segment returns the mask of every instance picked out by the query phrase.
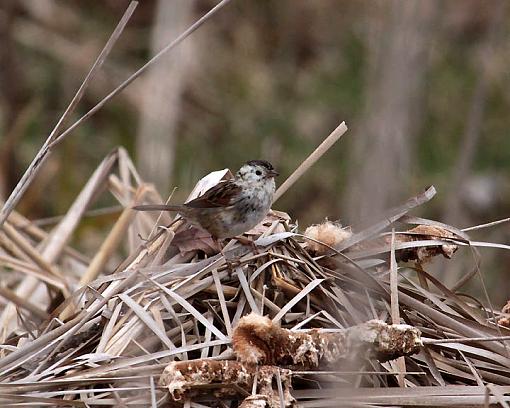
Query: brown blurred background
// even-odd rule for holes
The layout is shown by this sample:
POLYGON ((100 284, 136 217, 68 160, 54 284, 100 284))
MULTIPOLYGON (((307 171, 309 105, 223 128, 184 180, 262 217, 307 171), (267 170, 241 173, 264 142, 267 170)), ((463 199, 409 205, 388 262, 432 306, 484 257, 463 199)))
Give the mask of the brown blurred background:
MULTIPOLYGON (((365 225, 376 220, 384 209, 399 204, 432 183, 438 190, 437 197, 415 213, 463 228, 507 216, 510 203, 510 140, 508 133, 510 44, 509 37, 510 7, 504 0, 419 0, 343 1, 337 0, 235 0, 58 146, 17 208, 31 218, 49 217, 65 212, 100 160, 116 145, 126 146, 146 180, 154 182, 165 197, 178 185, 173 201, 182 201, 199 177, 215 169, 228 167, 234 170, 245 160, 262 157, 273 162, 282 174, 281 181, 344 119, 351 130, 275 206, 287 212, 304 227, 325 217, 339 220, 346 225, 365 225)), ((84 0, 1 0, 0 9, 0 197, 5 200, 65 108, 127 6, 128 0, 92 2, 84 0)), ((75 120, 149 58, 216 3, 204 0, 142 0, 98 77, 92 83, 74 116, 75 120)), ((505 251, 483 250, 482 271, 497 305, 510 297, 507 278, 510 257, 505 251)), ((468 250, 454 262, 434 266, 449 285, 474 264, 468 250)), ((509 243, 510 229, 505 225, 472 234, 475 240, 509 243)), ((115 214, 94 218, 82 231, 84 242, 113 221, 115 214)))

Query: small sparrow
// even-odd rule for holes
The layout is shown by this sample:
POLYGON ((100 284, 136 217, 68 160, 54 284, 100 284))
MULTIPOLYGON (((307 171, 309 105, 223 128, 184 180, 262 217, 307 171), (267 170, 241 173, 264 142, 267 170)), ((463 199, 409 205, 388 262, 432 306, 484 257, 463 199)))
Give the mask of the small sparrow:
POLYGON ((207 231, 216 239, 229 238, 240 235, 254 227, 265 218, 271 206, 275 189, 275 183, 274 179, 278 174, 269 162, 262 160, 251 160, 242 166, 236 174, 234 179, 222 181, 195 199, 182 205, 143 205, 132 207, 136 210, 143 211, 175 211, 182 215, 185 219, 207 231))

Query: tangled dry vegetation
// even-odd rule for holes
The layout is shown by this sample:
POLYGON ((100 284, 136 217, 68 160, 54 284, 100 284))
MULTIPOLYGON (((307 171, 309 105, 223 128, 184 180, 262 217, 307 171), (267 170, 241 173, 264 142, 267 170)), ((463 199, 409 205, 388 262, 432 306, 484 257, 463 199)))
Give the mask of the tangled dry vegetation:
MULTIPOLYGON (((169 214, 138 213, 130 209, 134 204, 162 201, 152 187, 142 182, 127 154, 120 148, 105 158, 63 218, 48 232, 16 213, 11 214, 0 236, 2 273, 2 340, 0 366, 0 401, 3 406, 241 406, 245 407, 318 406, 474 406, 509 403, 510 363, 505 336, 510 334, 506 327, 496 324, 499 314, 482 307, 480 303, 446 287, 425 271, 424 264, 433 256, 451 257, 457 249, 472 250, 484 243, 471 242, 464 232, 432 221, 410 217, 407 212, 433 197, 433 187, 389 212, 382 222, 355 233, 330 222, 309 228, 304 236, 286 213, 274 211, 248 235, 254 244, 231 239, 219 254, 213 241, 181 220, 171 222, 169 214), (69 244, 81 220, 106 190, 125 208, 91 259, 69 244), (127 253, 116 269, 109 270, 109 259, 127 253), (400 229, 387 234, 389 227, 400 229)), ((221 170, 204 177, 191 194, 196 196, 230 173, 221 170)))
MULTIPOLYGON (((0 403, 1 407, 30 406, 170 406, 201 407, 444 406, 510 406, 510 368, 508 308, 499 313, 492 309, 489 295, 481 302, 458 291, 475 276, 482 284, 485 271, 479 269, 477 247, 510 248, 502 245, 471 241, 466 232, 437 222, 410 216, 408 212, 430 200, 436 192, 432 187, 390 211, 377 224, 355 232, 328 221, 309 227, 303 235, 287 213, 272 211, 247 237, 226 241, 221 251, 210 237, 168 214, 137 213, 130 208, 141 203, 162 203, 162 199, 152 187, 142 181, 126 152, 118 148, 103 160, 62 218, 51 228, 45 228, 11 210, 53 147, 154 63, 229 1, 222 1, 64 132, 61 127, 116 40, 137 4, 133 1, 68 108, 1 211, 0 252, 0 403), (121 206, 120 216, 92 255, 79 252, 73 244, 79 226, 106 193, 112 195, 121 206), (452 257, 457 250, 473 251, 475 266, 451 289, 426 272, 426 262, 437 256, 452 257)), ((340 126, 300 167, 279 189, 279 196, 341 136, 340 126)), ((190 198, 202 193, 230 173, 226 170, 209 174, 198 183, 190 198)))

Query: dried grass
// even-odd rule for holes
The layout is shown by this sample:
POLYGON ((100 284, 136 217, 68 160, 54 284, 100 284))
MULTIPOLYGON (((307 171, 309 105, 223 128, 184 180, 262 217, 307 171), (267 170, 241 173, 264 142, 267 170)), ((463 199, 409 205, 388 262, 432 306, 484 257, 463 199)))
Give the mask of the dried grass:
MULTIPOLYGON (((510 248, 506 245, 471 241, 465 231, 433 221, 408 216, 409 211, 427 202, 436 194, 433 187, 388 212, 381 221, 333 245, 321 242, 319 255, 308 250, 310 237, 304 238, 286 213, 273 212, 250 235, 255 245, 246 245, 234 238, 217 254, 206 237, 190 233, 184 221, 172 222, 166 213, 155 219, 150 213, 135 213, 129 208, 139 203, 162 203, 160 195, 141 179, 124 149, 117 149, 103 160, 65 215, 48 232, 12 209, 51 148, 136 78, 148 67, 190 34, 230 0, 222 1, 72 126, 59 135, 60 121, 16 190, 1 211, 0 222, 5 221, 0 238, 0 313, 0 404, 4 406, 193 406, 198 407, 217 406, 218 384, 204 383, 197 399, 174 401, 166 388, 157 384, 167 365, 202 360, 233 360, 232 332, 241 318, 250 313, 262 313, 283 328, 297 331, 314 327, 323 331, 343 329, 375 319, 396 323, 403 322, 420 330, 424 344, 421 353, 386 362, 362 358, 354 364, 318 370, 273 369, 275 383, 257 380, 258 372, 243 407, 282 404, 292 382, 292 395, 300 406, 476 406, 498 404, 507 407, 510 401, 510 373, 509 328, 496 324, 502 315, 442 284, 427 272, 423 260, 451 252, 452 246, 474 251, 477 247, 510 248), (102 194, 109 192, 124 209, 94 254, 85 254, 69 245, 78 227, 102 194), (261 383, 275 391, 271 398, 259 395, 261 383), (122 259, 119 265, 112 269, 114 259, 122 259)), ((279 192, 279 196, 347 130, 342 124, 325 143, 310 156, 279 192)), ((249 392, 234 382, 229 395, 221 403, 225 406, 239 406, 249 392)), ((203 179, 191 195, 195 194, 228 173, 223 171, 203 179)), ((456 289, 477 275, 484 280, 476 258, 474 269, 456 284, 456 289)), ((488 293, 483 303, 491 305, 488 293)))
MULTIPOLYGON (((155 190, 141 182, 124 150, 116 150, 104 160, 62 220, 47 233, 16 213, 11 215, 4 239, 0 240, 3 287, 0 294, 6 301, 2 306, 2 342, 0 365, 0 401, 5 407, 17 403, 26 406, 81 406, 154 404, 162 407, 172 398, 166 389, 156 384, 168 363, 204 359, 221 360, 233 358, 231 343, 232 330, 243 315, 261 311, 281 327, 300 331, 306 328, 336 329, 350 327, 374 318, 406 323, 421 330, 424 347, 418 355, 402 357, 399 363, 367 360, 353 366, 317 371, 291 371, 294 397, 301 406, 333 406, 355 403, 361 406, 407 405, 466 406, 485 402, 502 404, 510 399, 510 355, 501 335, 510 336, 508 328, 496 325, 490 311, 448 289, 426 272, 419 260, 404 266, 396 264, 403 252, 452 245, 465 246, 471 244, 465 233, 461 238, 449 227, 450 235, 426 236, 411 232, 397 232, 396 227, 413 220, 406 212, 431 197, 430 191, 419 195, 389 214, 385 221, 353 235, 343 249, 313 257, 307 250, 307 243, 284 213, 271 214, 254 232, 256 248, 231 239, 222 254, 203 256, 199 237, 186 244, 184 254, 171 242, 184 231, 180 222, 152 233, 156 220, 150 213, 134 213, 129 207, 138 202, 162 202, 155 190), (67 243, 106 184, 125 209, 92 258, 79 253, 67 243), (113 272, 108 261, 123 250, 130 253, 113 272), (36 282, 31 296, 17 294, 28 282, 36 282), (390 226, 396 229, 389 237, 384 231, 390 226), (116 169, 125 169, 122 178, 116 169)), ((200 392, 196 402, 208 407, 214 402, 214 386, 209 393, 200 392)), ((234 386, 230 399, 241 403, 244 394, 234 386)), ((438 231, 423 227, 415 231, 438 231)))

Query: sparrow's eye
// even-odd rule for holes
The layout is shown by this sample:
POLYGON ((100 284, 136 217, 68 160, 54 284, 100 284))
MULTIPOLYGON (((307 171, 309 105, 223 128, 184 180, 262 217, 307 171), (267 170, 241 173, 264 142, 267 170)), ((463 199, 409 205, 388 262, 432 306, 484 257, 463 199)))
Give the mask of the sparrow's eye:
POLYGON ((256 175, 260 176, 261 174, 262 176, 262 172, 259 170, 257 170, 256 173, 256 175))

